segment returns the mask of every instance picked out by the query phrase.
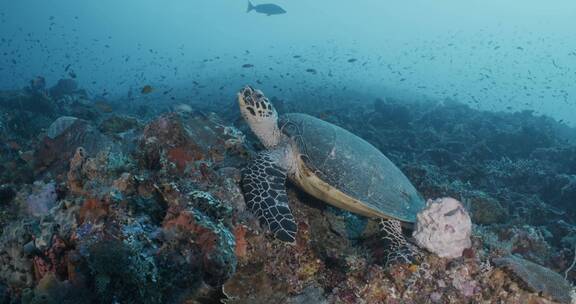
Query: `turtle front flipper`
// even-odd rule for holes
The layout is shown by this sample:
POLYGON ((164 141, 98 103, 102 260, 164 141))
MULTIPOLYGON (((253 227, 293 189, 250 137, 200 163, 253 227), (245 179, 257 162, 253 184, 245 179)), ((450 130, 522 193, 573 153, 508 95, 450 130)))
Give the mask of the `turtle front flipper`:
POLYGON ((286 192, 286 185, 287 170, 280 165, 280 158, 284 154, 279 150, 261 151, 253 161, 242 171, 242 188, 247 207, 259 218, 261 224, 266 226, 270 229, 277 239, 287 242, 294 243, 297 230, 296 223, 288 204, 288 198, 286 192))

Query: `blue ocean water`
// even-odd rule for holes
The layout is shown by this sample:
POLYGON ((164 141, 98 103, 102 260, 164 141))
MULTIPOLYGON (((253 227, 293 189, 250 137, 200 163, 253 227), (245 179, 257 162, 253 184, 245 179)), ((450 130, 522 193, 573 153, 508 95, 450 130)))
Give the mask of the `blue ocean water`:
POLYGON ((277 2, 289 12, 282 15, 268 16, 254 12, 246 13, 246 1, 173 1, 166 3, 155 1, 103 1, 86 3, 74 1, 41 2, 29 0, 5 2, 1 6, 2 68, 0 74, 3 88, 21 87, 38 74, 44 75, 50 84, 68 75, 67 66, 77 74, 80 84, 94 95, 109 92, 120 97, 148 82, 162 90, 173 89, 180 99, 201 99, 191 93, 219 78, 223 90, 214 93, 219 99, 232 94, 240 85, 260 79, 263 88, 275 94, 282 89, 299 91, 327 86, 333 91, 347 87, 363 92, 391 91, 440 99, 453 98, 479 108, 499 110, 532 110, 572 122, 574 118, 575 39, 573 34, 575 5, 568 0, 547 4, 541 1, 434 1, 297 1, 277 2), (252 64, 254 68, 241 68, 245 64, 252 64))
MULTIPOLYGON (((377 0, 339 1, 317 0, 168 0, 78 1, 0 0, 0 299, 0 303, 536 303, 544 298, 561 303, 576 302, 576 113, 576 1, 421 0, 405 1, 377 0), (399 168, 425 200, 451 196, 461 201, 472 222, 470 246, 455 259, 447 260, 425 250, 416 259, 389 266, 394 246, 375 220, 327 206, 322 198, 302 190, 295 178, 279 191, 295 218, 296 244, 287 245, 274 238, 275 229, 254 208, 243 181, 245 169, 266 145, 256 128, 246 122, 238 108, 237 93, 248 85, 263 92, 279 113, 302 112, 342 127, 375 147, 399 168)), ((375 178, 358 171, 356 180, 345 175, 357 168, 369 168, 368 156, 351 154, 341 176, 331 176, 333 185, 342 175, 354 182, 369 182, 375 178)), ((414 223, 405 223, 403 233, 411 245, 414 223)), ((328 139, 307 144, 322 152, 328 139)))

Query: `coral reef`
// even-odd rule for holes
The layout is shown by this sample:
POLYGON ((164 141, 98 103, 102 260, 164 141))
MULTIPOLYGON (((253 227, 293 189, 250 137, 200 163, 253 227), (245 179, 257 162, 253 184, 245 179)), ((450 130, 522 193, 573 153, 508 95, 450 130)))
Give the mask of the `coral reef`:
MULTIPOLYGON (((555 131, 562 127, 550 119, 527 113, 504 114, 478 111, 457 103, 408 103, 382 99, 343 110, 347 103, 284 102, 277 108, 312 114, 344 127, 365 138, 388 155, 409 177, 425 197, 455 197, 470 211, 473 235, 453 252, 441 252, 451 260, 423 252, 412 262, 388 263, 391 251, 378 222, 327 205, 289 185, 287 195, 299 229, 294 246, 276 240, 247 209, 240 188, 240 172, 259 146, 243 124, 235 125, 238 113, 218 104, 209 112, 206 105, 166 107, 177 111, 163 113, 160 107, 137 106, 129 111, 122 104, 90 98, 68 79, 47 91, 39 78, 24 90, 0 93, 0 301, 15 303, 554 303, 568 303, 576 272, 569 270, 573 261, 576 235, 574 198, 576 194, 576 145, 555 131)), ((436 228, 449 228, 469 238, 468 221, 455 223, 435 222, 436 228)), ((412 227, 394 227, 408 236, 412 227)), ((453 208, 436 214, 451 216, 453 208)))
POLYGON ((35 184, 36 191, 35 191, 26 198, 26 208, 29 214, 36 216, 40 216, 48 214, 50 209, 56 204, 57 196, 55 183, 44 184, 41 182, 35 184))

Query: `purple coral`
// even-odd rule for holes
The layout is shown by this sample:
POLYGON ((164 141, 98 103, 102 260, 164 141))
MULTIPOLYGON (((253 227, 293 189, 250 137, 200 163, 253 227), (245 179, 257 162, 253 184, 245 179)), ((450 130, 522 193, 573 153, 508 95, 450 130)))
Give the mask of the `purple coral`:
POLYGON ((48 214, 50 209, 55 206, 57 198, 56 186, 52 181, 51 183, 45 184, 41 183, 39 184, 40 188, 36 191, 28 196, 26 200, 26 205, 28 213, 34 216, 40 216, 48 214))

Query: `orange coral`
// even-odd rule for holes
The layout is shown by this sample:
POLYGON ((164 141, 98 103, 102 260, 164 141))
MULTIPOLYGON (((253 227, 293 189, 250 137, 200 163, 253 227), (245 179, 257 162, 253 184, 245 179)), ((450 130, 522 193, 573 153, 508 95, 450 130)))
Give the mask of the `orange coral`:
POLYGON ((213 251, 216 247, 217 243, 217 236, 210 230, 200 225, 196 224, 193 213, 190 211, 183 211, 177 214, 171 213, 173 214, 168 213, 163 225, 164 229, 179 229, 184 231, 188 231, 196 236, 195 241, 201 248, 203 252, 209 252, 213 251))
POLYGON ((176 147, 167 151, 168 160, 176 164, 177 167, 179 171, 183 172, 185 169, 188 162, 190 162, 194 161, 194 157, 185 149, 180 147, 176 147))
POLYGON ((190 231, 194 231, 194 220, 190 213, 178 210, 177 206, 171 207, 167 213, 166 217, 164 220, 163 227, 166 229, 174 229, 179 228, 183 230, 190 231))
POLYGON ((79 212, 79 222, 82 223, 88 222, 95 223, 97 222, 108 214, 108 205, 102 202, 97 199, 87 199, 84 203, 79 212))
POLYGON ((247 252, 247 246, 248 244, 245 237, 247 231, 246 226, 242 225, 239 225, 234 228, 234 234, 236 241, 235 253, 238 258, 243 258, 246 256, 247 252))

